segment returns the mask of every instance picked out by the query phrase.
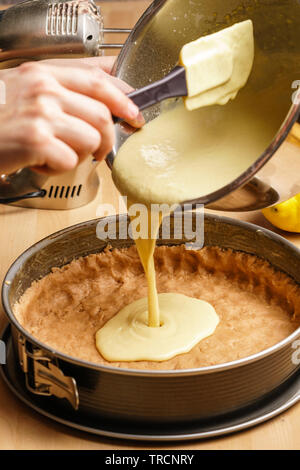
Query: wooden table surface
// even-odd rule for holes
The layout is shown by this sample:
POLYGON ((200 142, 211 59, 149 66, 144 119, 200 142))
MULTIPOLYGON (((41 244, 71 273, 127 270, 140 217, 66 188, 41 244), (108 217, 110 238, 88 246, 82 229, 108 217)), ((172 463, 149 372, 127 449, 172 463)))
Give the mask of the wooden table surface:
MULTIPOLYGON (((163 445, 112 440, 73 430, 45 418, 27 407, 12 394, 4 383, 0 379, 0 449, 144 449, 300 449, 300 441, 299 425, 300 417, 300 404, 295 406, 281 415, 259 426, 243 432, 216 439, 201 441, 163 445)), ((77 223, 96 218, 97 214, 97 209, 101 203, 109 203, 117 207, 118 199, 118 194, 112 183, 109 170, 104 163, 99 166, 99 174, 101 178, 101 186, 97 198, 91 203, 84 207, 68 211, 47 211, 5 206, 0 206, 0 282, 11 264, 26 248, 51 233, 77 223)), ((114 26, 125 27, 132 26, 150 1, 137 0, 136 1, 102 2, 106 26, 114 26)), ((225 214, 255 223, 272 229, 271 225, 267 222, 260 213, 255 213, 241 214, 225 214)), ((278 232, 300 247, 300 235, 278 232)), ((6 322, 2 309, 0 315, 0 329, 6 322)), ((280 150, 284 152, 290 151, 288 146, 280 150)))

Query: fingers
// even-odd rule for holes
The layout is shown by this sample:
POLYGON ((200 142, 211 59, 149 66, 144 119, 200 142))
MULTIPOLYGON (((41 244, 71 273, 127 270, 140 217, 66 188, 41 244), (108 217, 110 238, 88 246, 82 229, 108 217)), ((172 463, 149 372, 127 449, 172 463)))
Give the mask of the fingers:
POLYGON ((101 141, 98 147, 93 150, 91 148, 90 153, 93 153, 97 160, 102 160, 111 151, 114 144, 114 140, 115 136, 114 127, 109 109, 102 103, 80 94, 67 90, 62 97, 62 108, 64 112, 69 115, 74 116, 89 124, 98 131, 101 137, 101 141))
POLYGON ((110 109, 113 114, 127 121, 134 121, 139 114, 139 109, 120 89, 107 79, 106 74, 102 71, 93 70, 89 72, 85 70, 69 68, 53 67, 52 73, 62 86, 72 91, 85 95, 102 102, 110 109))
POLYGON ((27 63, 20 66, 23 76, 24 83, 27 83, 31 95, 37 96, 41 94, 54 95, 63 95, 64 90, 69 90, 92 98, 104 104, 110 109, 111 113, 122 118, 132 126, 137 127, 142 127, 144 120, 138 108, 124 93, 120 88, 129 90, 133 90, 119 79, 111 77, 101 70, 97 70, 93 68, 89 69, 52 66, 44 64, 27 63), (118 84, 119 88, 113 84, 118 84))
POLYGON ((41 61, 41 63, 49 66, 53 66, 73 68, 81 68, 87 70, 92 73, 96 70, 103 72, 102 77, 108 80, 120 90, 127 94, 134 90, 132 87, 122 80, 114 76, 110 75, 115 62, 116 56, 108 56, 106 57, 78 58, 79 59, 49 59, 41 61))
POLYGON ((77 92, 92 98, 105 104, 110 109, 111 113, 124 119, 131 127, 141 128, 145 123, 143 116, 139 109, 126 95, 134 89, 118 78, 104 75, 95 77, 93 72, 91 77, 87 77, 85 73, 84 81, 74 83, 74 74, 66 76, 61 80, 62 85, 71 90, 77 89, 77 92))
MULTIPOLYGON (((64 114, 53 126, 53 132, 55 136, 74 150, 80 158, 83 158, 90 154, 93 154, 100 147, 101 141, 100 133, 93 127, 84 121, 75 117, 64 114)), ((106 132, 103 129, 103 134, 106 132)))
MULTIPOLYGON (((111 151, 114 144, 115 132, 111 114, 116 115, 136 127, 140 127, 145 123, 138 109, 123 91, 131 91, 130 87, 123 82, 94 67, 96 62, 109 69, 112 63, 111 58, 107 62, 86 59, 80 66, 64 66, 45 63, 27 63, 6 72, 5 78, 8 91, 8 103, 0 117, 0 157, 10 172, 22 167, 32 167, 37 171, 48 174, 54 174, 72 170, 83 158, 93 154, 98 160, 102 160, 111 151)), ((72 59, 62 62, 71 64, 72 59)))
POLYGON ((57 114, 58 118, 54 122, 50 122, 46 118, 34 117, 30 114, 6 124, 3 128, 0 128, 0 159, 3 151, 3 160, 5 155, 5 171, 11 172, 18 168, 31 167, 47 168, 47 174, 52 173, 60 173, 74 169, 81 159, 87 156, 97 149, 102 141, 99 132, 87 123, 71 116, 65 115, 61 112, 62 116, 57 114))
POLYGON ((54 175, 73 170, 79 163, 79 159, 77 153, 73 149, 58 138, 53 137, 43 146, 42 146, 32 155, 32 159, 33 159, 39 163, 31 167, 31 168, 40 173, 50 175, 54 175))
POLYGON ((89 68, 89 69, 93 68, 97 68, 101 69, 108 74, 110 74, 116 60, 116 56, 107 56, 103 57, 96 57, 68 59, 48 59, 41 61, 41 63, 51 65, 66 67, 73 67, 89 68))
MULTIPOLYGON (((32 148, 35 157, 35 161, 39 161, 42 151, 45 147, 45 143, 52 137, 58 139, 72 149, 78 157, 76 161, 91 155, 99 149, 103 140, 105 149, 106 142, 108 139, 106 136, 108 132, 105 125, 105 115, 107 123, 111 122, 109 110, 102 104, 81 95, 75 96, 76 94, 64 89, 58 84, 57 85, 60 89, 57 90, 57 95, 43 96, 38 96, 28 100, 19 105, 19 116, 25 124, 20 128, 20 133, 19 140, 26 150, 32 148), (64 102, 68 102, 66 98, 70 94, 69 99, 69 107, 64 106, 64 102), (97 113, 92 109, 96 106, 100 108, 97 113), (79 107, 76 103, 77 99, 79 102, 79 107), (75 101, 72 109, 72 101, 75 101)), ((110 136, 109 145, 113 146, 113 140, 110 136)), ((109 132, 114 136, 113 125, 111 123, 112 131, 109 132)), ((59 163, 58 170, 61 170, 59 163)), ((53 164, 57 161, 53 159, 53 164)), ((41 164, 46 163, 42 160, 41 164)), ((69 168, 68 161, 66 166, 69 168)))
POLYGON ((89 155, 93 155, 99 161, 103 160, 113 148, 115 136, 114 127, 109 110, 103 104, 89 98, 79 95, 77 100, 68 103, 68 113, 74 114, 75 116, 66 113, 53 125, 53 130, 55 137, 59 139, 75 151, 79 158, 79 161, 89 155))
POLYGON ((91 66, 100 68, 107 73, 110 74, 116 61, 116 56, 105 56, 101 57, 97 57, 87 58, 78 59, 84 64, 91 65, 91 66))
POLYGON ((120 90, 127 95, 131 92, 134 91, 134 88, 122 80, 116 77, 107 74, 106 78, 116 87, 120 90))
POLYGON ((146 121, 145 120, 142 114, 143 113, 139 113, 137 117, 133 120, 126 120, 126 121, 131 127, 138 128, 142 128, 145 124, 146 121))

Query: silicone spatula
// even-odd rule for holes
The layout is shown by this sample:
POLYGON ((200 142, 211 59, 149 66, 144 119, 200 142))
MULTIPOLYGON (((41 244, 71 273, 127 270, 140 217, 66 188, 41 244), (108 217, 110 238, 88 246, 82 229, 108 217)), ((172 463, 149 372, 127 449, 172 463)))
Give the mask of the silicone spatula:
MULTIPOLYGON (((179 65, 162 79, 133 92, 128 95, 141 111, 168 98, 185 97, 185 107, 190 110, 213 104, 226 104, 229 100, 234 98, 241 87, 245 85, 249 77, 253 65, 254 55, 254 41, 252 20, 246 20, 211 35, 205 36, 185 45, 180 52, 179 65)), ((123 119, 114 118, 114 122, 119 122, 123 119)))
MULTIPOLYGON (((168 98, 187 96, 188 94, 185 68, 181 66, 176 66, 170 73, 160 80, 152 83, 127 95, 137 105, 141 111, 168 98)), ((122 119, 114 117, 114 122, 121 122, 122 119)))

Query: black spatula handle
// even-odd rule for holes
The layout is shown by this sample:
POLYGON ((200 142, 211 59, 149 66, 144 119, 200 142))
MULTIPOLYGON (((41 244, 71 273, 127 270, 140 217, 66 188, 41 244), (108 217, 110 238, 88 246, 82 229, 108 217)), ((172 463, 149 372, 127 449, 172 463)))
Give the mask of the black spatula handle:
MULTIPOLYGON (((187 96, 188 92, 186 82, 186 76, 184 67, 178 66, 162 79, 156 82, 150 84, 129 94, 128 97, 138 106, 141 111, 147 108, 168 98, 183 96, 187 96)), ((123 119, 114 116, 113 119, 114 123, 122 122, 123 119)))

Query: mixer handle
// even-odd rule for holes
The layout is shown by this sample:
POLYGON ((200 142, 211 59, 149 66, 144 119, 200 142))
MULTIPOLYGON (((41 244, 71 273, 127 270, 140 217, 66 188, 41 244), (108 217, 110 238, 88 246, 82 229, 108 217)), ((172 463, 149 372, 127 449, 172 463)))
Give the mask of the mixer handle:
MULTIPOLYGON (((131 33, 132 30, 131 29, 119 28, 104 28, 103 31, 104 34, 117 33, 121 34, 120 33, 124 34, 131 33)), ((123 46, 123 44, 111 43, 104 43, 99 46, 100 51, 101 50, 108 49, 121 49, 123 46)))
POLYGON ((46 194, 46 190, 45 190, 42 189, 37 191, 25 194, 20 196, 10 197, 1 197, 0 200, 0 204, 7 204, 17 202, 26 199, 36 198, 40 197, 44 197, 46 194))

